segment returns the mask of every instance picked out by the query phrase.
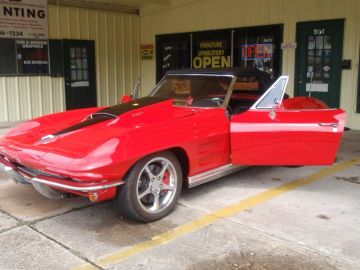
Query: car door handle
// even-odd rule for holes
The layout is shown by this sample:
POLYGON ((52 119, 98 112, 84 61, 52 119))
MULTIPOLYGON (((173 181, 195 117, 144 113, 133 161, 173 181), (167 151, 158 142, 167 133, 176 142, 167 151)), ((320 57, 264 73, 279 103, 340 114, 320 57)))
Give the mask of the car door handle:
POLYGON ((338 127, 339 125, 339 123, 319 123, 319 126, 326 127, 338 127))

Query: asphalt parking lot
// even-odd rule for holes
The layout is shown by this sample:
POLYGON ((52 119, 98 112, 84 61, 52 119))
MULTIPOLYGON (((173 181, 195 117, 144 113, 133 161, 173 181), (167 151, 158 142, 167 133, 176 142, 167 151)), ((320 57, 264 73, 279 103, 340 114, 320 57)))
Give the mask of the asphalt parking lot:
POLYGON ((32 187, 16 184, 0 172, 0 269, 184 269, 188 270, 207 269, 360 269, 360 131, 347 131, 344 136, 337 163, 330 167, 253 167, 210 183, 191 189, 185 189, 174 212, 162 220, 149 224, 143 224, 122 218, 110 202, 94 205, 81 198, 75 198, 58 201, 49 200, 38 194, 32 187))

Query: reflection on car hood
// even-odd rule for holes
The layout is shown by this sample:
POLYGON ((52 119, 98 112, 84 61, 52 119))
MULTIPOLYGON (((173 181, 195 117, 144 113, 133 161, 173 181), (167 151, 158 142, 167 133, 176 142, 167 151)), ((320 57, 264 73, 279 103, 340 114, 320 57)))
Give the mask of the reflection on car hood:
POLYGON ((149 96, 141 98, 140 98, 129 102, 116 105, 103 109, 93 114, 107 114, 115 116, 115 117, 132 110, 138 109, 151 105, 167 100, 168 98, 153 96, 149 96))
POLYGON ((69 127, 68 127, 53 134, 55 136, 74 131, 94 124, 116 118, 117 117, 123 114, 133 110, 137 110, 147 106, 151 105, 167 100, 166 98, 160 97, 143 97, 129 102, 120 104, 103 109, 98 111, 94 113, 86 120, 69 127))
POLYGON ((135 100, 127 104, 118 105, 108 108, 96 108, 71 111, 45 116, 23 123, 0 139, 0 151, 6 155, 23 162, 27 166, 36 168, 38 167, 44 170, 51 168, 66 169, 73 161, 88 157, 100 147, 102 152, 109 152, 109 142, 115 148, 120 147, 121 141, 126 140, 132 132, 144 126, 157 124, 157 123, 174 117, 174 108, 172 99, 147 97, 135 100), (115 117, 101 117, 97 118, 96 114, 108 112, 119 115, 115 117), (112 143, 116 140, 116 146, 112 143))

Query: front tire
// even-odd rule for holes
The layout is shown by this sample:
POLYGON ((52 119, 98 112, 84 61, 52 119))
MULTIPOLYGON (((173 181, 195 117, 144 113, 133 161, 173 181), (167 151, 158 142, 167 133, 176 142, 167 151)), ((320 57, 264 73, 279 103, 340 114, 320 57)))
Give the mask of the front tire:
POLYGON ((119 187, 115 201, 116 206, 119 210, 121 214, 132 219, 144 222, 151 222, 162 218, 167 215, 173 210, 181 192, 183 178, 180 164, 175 155, 168 151, 153 154, 139 161, 135 165, 130 171, 125 178, 125 184, 119 187))

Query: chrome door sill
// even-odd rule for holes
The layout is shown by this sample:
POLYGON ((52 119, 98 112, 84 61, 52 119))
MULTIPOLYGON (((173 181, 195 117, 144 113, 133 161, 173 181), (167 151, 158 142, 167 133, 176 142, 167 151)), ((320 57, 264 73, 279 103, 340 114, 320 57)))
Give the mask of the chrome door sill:
POLYGON ((246 168, 249 166, 234 165, 232 164, 228 164, 202 173, 189 177, 188 178, 188 187, 190 188, 209 182, 217 179, 235 172, 246 168))

